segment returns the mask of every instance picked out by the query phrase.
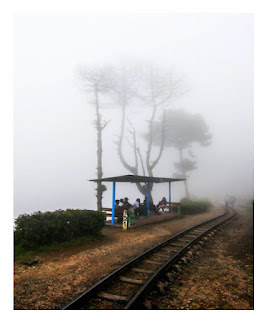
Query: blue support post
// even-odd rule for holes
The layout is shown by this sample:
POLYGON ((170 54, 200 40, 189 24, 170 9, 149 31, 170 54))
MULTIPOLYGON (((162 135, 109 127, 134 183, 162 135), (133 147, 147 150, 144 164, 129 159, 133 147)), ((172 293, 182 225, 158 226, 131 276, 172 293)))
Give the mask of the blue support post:
POLYGON ((147 183, 147 218, 149 215, 149 206, 150 200, 149 193, 150 195, 149 188, 149 183, 147 183))
POLYGON ((116 184, 117 183, 113 182, 113 190, 112 205, 112 222, 110 223, 114 224, 115 222, 115 194, 116 184))
MULTIPOLYGON (((169 203, 171 203, 171 182, 169 182, 169 203)), ((171 204, 169 204, 169 212, 171 212, 171 204)))

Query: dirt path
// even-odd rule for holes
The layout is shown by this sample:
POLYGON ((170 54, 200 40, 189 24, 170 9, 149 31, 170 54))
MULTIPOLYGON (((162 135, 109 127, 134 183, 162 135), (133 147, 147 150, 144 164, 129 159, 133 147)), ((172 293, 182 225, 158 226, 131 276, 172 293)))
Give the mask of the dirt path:
POLYGON ((223 208, 213 208, 210 212, 203 214, 184 216, 180 219, 173 220, 152 225, 148 225, 124 231, 120 228, 113 228, 107 227, 103 229, 103 236, 99 240, 74 248, 69 248, 65 249, 61 252, 56 252, 44 254, 39 257, 42 262, 35 266, 29 267, 16 262, 14 266, 14 280, 15 284, 14 293, 14 309, 59 309, 63 307, 81 293, 112 271, 147 249, 183 230, 214 217, 223 213, 223 208))
POLYGON ((163 309, 221 309, 225 310, 238 309, 254 309, 253 290, 253 215, 251 209, 239 209, 239 214, 237 218, 225 227, 225 232, 216 234, 213 239, 204 247, 200 256, 186 266, 181 274, 170 288, 165 296, 155 296, 153 300, 156 308, 163 309))

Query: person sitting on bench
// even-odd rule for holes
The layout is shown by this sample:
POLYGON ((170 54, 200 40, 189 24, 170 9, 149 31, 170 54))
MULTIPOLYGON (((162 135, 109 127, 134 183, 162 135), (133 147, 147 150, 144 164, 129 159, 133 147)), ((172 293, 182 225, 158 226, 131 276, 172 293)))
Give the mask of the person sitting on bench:
POLYGON ((121 202, 119 200, 115 200, 115 210, 120 208, 119 202, 121 202))
POLYGON ((126 210, 130 208, 131 206, 132 205, 128 202, 128 198, 126 196, 124 199, 123 207, 122 205, 123 210, 126 210))
POLYGON ((161 201, 160 201, 157 206, 158 212, 161 208, 164 213, 164 211, 165 207, 166 209, 167 201, 165 197, 163 197, 161 201))

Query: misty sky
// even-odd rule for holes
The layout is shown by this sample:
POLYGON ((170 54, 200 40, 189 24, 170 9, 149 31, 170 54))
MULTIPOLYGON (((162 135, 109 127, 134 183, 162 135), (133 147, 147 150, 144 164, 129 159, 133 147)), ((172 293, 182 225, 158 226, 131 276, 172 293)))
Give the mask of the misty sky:
MULTIPOLYGON (((182 108, 191 113, 201 113, 213 134, 212 146, 195 148, 198 169, 189 174, 189 189, 193 196, 220 200, 227 194, 233 194, 237 197, 253 197, 253 16, 248 14, 129 14, 62 15, 58 14, 24 14, 15 16, 14 57, 15 74, 14 101, 14 215, 39 211, 72 208, 96 209, 95 184, 86 180, 96 178, 96 133, 93 123, 95 115, 87 94, 82 91, 77 69, 81 65, 92 65, 110 63, 116 64, 125 59, 136 61, 153 61, 164 66, 172 65, 183 77, 189 92, 173 105, 177 108, 182 108)), ((128 174, 119 161, 114 142, 119 131, 120 119, 119 109, 107 105, 102 111, 104 119, 111 121, 103 135, 103 169, 105 177, 128 174)), ((173 163, 178 156, 175 150, 165 149, 162 159, 154 172, 155 176, 171 177, 174 172, 173 163)), ((133 185, 117 184, 117 198, 128 196, 131 202, 141 196, 133 185)), ((184 196, 183 183, 173 183, 173 200, 177 201, 184 196)), ((156 200, 168 195, 168 185, 155 187, 153 195, 156 200)), ((111 206, 111 184, 107 184, 108 190, 104 195, 103 206, 111 206)), ((143 110, 133 110, 129 116, 132 122, 142 119, 143 110)))

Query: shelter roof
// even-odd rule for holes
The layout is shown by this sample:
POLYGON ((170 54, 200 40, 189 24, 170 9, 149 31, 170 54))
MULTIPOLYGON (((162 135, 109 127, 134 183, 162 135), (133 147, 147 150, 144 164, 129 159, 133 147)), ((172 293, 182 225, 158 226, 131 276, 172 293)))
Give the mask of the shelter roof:
POLYGON ((153 177, 144 176, 132 175, 122 175, 124 176, 119 176, 106 178, 89 180, 90 181, 99 182, 97 181, 108 182, 128 182, 132 183, 141 182, 147 182, 159 183, 170 182, 187 180, 183 178, 177 179, 179 178, 173 178, 153 177))

